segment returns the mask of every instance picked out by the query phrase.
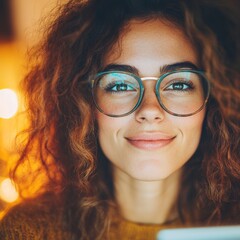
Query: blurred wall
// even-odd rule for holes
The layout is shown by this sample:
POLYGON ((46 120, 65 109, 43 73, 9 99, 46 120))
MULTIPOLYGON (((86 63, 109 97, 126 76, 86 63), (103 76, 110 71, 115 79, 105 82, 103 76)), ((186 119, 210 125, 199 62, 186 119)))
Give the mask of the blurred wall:
POLYGON ((12 13, 13 19, 13 25, 14 31, 16 35, 16 39, 19 41, 26 42, 29 44, 35 43, 38 38, 40 22, 45 19, 45 17, 49 15, 54 8, 60 4, 67 2, 67 0, 11 0, 12 13))

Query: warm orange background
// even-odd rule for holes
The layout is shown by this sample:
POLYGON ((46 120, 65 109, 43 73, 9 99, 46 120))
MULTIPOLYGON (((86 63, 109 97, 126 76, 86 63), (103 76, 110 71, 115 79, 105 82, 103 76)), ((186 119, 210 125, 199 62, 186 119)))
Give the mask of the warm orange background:
MULTIPOLYGON (((65 0, 0 0, 8 4, 8 9, 3 9, 0 13, 6 15, 5 19, 1 20, 5 27, 11 28, 12 35, 6 38, 1 32, 0 39, 0 90, 7 88, 14 90, 17 95, 19 107, 16 115, 11 118, 7 119, 0 118, 0 213, 9 203, 2 199, 1 192, 1 184, 8 176, 8 166, 14 161, 15 155, 15 150, 14 142, 16 134, 26 125, 26 119, 24 114, 20 114, 24 111, 24 104, 23 97, 19 88, 19 83, 23 77, 26 71, 27 60, 26 55, 26 51, 38 42, 41 37, 41 31, 43 30, 46 23, 47 16, 51 15, 53 9, 58 5, 67 1, 65 0)), ((3 102, 4 105, 9 103, 7 102, 3 102)))

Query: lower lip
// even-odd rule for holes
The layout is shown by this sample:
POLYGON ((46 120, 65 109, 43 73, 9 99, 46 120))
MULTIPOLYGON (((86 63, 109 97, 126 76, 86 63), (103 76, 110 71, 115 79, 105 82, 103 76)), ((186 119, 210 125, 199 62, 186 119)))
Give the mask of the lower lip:
POLYGON ((152 150, 159 149, 168 145, 175 139, 173 138, 169 139, 155 140, 135 140, 127 139, 130 144, 137 148, 145 150, 152 150))

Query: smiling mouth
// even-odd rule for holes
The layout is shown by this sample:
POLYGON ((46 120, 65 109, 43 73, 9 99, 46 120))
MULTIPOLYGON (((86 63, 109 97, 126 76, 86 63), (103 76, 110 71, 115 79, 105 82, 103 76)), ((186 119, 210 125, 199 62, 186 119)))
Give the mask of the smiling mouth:
POLYGON ((129 143, 135 147, 140 149, 147 150, 153 150, 157 149, 162 148, 170 144, 175 138, 176 137, 171 137, 173 138, 155 139, 143 139, 137 138, 139 139, 126 138, 129 143))

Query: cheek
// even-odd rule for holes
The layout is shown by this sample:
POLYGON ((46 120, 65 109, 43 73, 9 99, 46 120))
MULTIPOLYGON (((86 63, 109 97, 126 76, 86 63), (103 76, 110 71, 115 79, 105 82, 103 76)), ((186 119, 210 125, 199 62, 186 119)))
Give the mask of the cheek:
POLYGON ((203 111, 199 113, 190 117, 178 119, 178 124, 177 124, 180 135, 183 148, 184 149, 188 152, 192 153, 193 154, 197 148, 198 147, 201 136, 202 131, 202 127, 205 115, 205 112, 203 111))
POLYGON ((97 114, 96 112, 96 117, 98 128, 98 132, 99 138, 102 135, 110 135, 108 136, 114 135, 114 133, 118 132, 118 131, 120 127, 120 121, 118 121, 118 118, 115 118, 109 117, 99 112, 97 114))
POLYGON ((98 127, 98 138, 100 146, 104 154, 111 163, 115 166, 122 168, 124 164, 122 160, 123 154, 126 151, 124 143, 124 131, 128 128, 129 124, 129 117, 114 118, 110 117, 107 116, 99 112, 96 116, 98 127))
POLYGON ((117 148, 121 134, 122 130, 126 128, 128 124, 127 117, 115 118, 109 117, 99 112, 97 114, 96 112, 96 117, 98 128, 98 137, 100 145, 104 153, 107 155, 106 153, 110 152, 117 152, 117 148))

